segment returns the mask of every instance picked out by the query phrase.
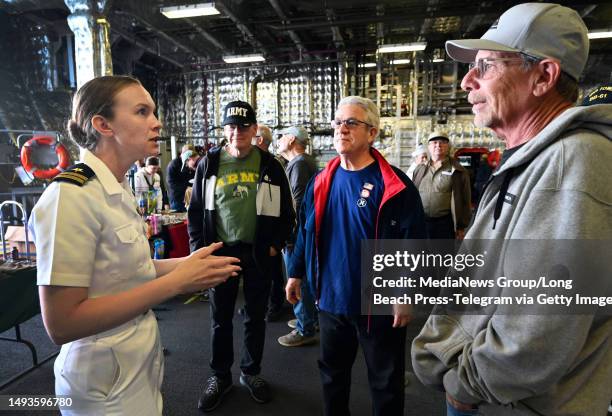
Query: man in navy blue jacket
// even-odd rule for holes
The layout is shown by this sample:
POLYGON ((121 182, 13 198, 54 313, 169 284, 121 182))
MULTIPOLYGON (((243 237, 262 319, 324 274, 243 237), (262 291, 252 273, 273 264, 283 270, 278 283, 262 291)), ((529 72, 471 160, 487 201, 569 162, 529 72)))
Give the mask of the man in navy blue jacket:
POLYGON ((361 312, 361 284, 360 253, 361 241, 365 239, 420 239, 425 237, 424 214, 418 190, 402 171, 388 164, 381 154, 371 147, 379 131, 379 110, 370 99, 352 96, 340 100, 332 125, 334 132, 334 145, 339 156, 331 161, 308 185, 300 211, 298 237, 288 264, 287 300, 295 304, 301 296, 300 280, 307 277, 318 304, 321 341, 319 365, 323 391, 325 415, 349 415, 349 400, 352 366, 355 360, 358 344, 362 347, 367 365, 373 406, 372 414, 388 416, 404 415, 404 379, 406 326, 411 319, 411 311, 407 305, 394 305, 393 316, 364 316, 361 312))

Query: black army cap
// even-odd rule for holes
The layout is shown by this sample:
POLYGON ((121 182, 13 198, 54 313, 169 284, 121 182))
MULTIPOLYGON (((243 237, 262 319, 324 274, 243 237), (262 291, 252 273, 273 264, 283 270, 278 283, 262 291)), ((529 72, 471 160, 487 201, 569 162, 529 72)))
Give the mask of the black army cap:
POLYGON ((233 124, 246 127, 256 123, 256 118, 254 110, 249 103, 242 101, 232 101, 225 106, 223 113, 223 120, 222 125, 233 124))

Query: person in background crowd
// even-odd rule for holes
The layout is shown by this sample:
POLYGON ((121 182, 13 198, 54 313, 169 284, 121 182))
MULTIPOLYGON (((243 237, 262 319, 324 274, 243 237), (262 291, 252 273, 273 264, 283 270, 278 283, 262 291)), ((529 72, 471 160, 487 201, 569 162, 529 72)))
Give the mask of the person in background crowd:
MULTIPOLYGON (((285 280, 283 274, 282 256, 278 256, 271 260, 276 264, 272 265, 270 271, 271 285, 269 302, 266 317, 266 321, 271 322, 278 320, 282 314, 282 308, 285 300, 284 291, 285 280)), ((258 124, 256 135, 252 138, 252 145, 256 146, 264 152, 269 152, 269 147, 272 142, 272 133, 269 127, 262 124, 258 124)), ((240 308, 239 312, 240 316, 244 314, 244 309, 240 308)))
POLYGON ((135 192, 135 182, 134 184, 136 174, 143 166, 144 168, 144 160, 136 160, 130 167, 126 173, 126 175, 125 175, 128 180, 128 184, 129 184, 133 192, 135 192))
POLYGON ((412 180, 414 175, 414 171, 418 166, 427 164, 428 160, 427 148, 422 144, 418 144, 412 154, 413 160, 411 164, 406 173, 408 177, 412 180))
POLYGON ((183 212, 186 210, 184 201, 186 189, 191 186, 190 181, 194 178, 195 172, 195 166, 193 169, 185 168, 184 161, 182 155, 189 151, 195 152, 194 145, 187 144, 182 147, 180 155, 169 163, 167 167, 167 174, 166 176, 168 188, 168 196, 170 204, 170 208, 178 212, 183 212))
POLYGON ((427 236, 431 239, 463 239, 466 229, 469 224, 471 216, 471 193, 469 175, 466 169, 456 160, 449 156, 449 140, 447 136, 439 132, 432 132, 428 139, 428 148, 431 159, 428 163, 417 167, 414 172, 413 182, 419 190, 426 216, 427 236))
POLYGON ((163 169, 161 167, 161 160, 159 155, 158 154, 158 158, 160 162, 160 167, 157 172, 160 178, 160 185, 162 196, 163 207, 166 211, 170 210, 170 204, 168 194, 166 187, 166 183, 164 177, 163 169))
MULTIPOLYGON (((197 151, 187 150, 181 154, 181 159, 183 163, 183 170, 187 170, 191 172, 195 172, 196 168, 202 157, 197 151)), ((190 204, 192 193, 192 186, 193 178, 189 184, 185 191, 183 203, 187 209, 190 204)))
MULTIPOLYGON (((277 259, 294 226, 295 216, 287 177, 280 163, 270 154, 251 144, 257 130, 257 125, 254 110, 247 102, 234 101, 227 104, 223 111, 224 134, 228 141, 227 146, 211 149, 197 168, 191 201, 188 211, 188 227, 192 251, 216 241, 223 241, 222 252, 240 258, 245 302, 244 311, 244 342, 242 350, 240 383, 248 389, 253 399, 259 403, 269 402, 272 396, 268 383, 260 376, 265 336, 265 317, 270 291, 270 278, 271 268, 278 264, 277 259)), ((239 287, 239 279, 232 279, 210 291, 212 346, 212 356, 210 362, 212 373, 206 382, 197 407, 204 411, 213 411, 233 385, 231 370, 234 359, 233 342, 233 315, 239 287)))
POLYGON ((472 199, 474 203, 477 203, 479 200, 483 190, 493 171, 493 168, 489 165, 488 160, 488 154, 482 154, 482 155, 474 176, 474 194, 472 199))
POLYGON ((258 147, 265 152, 269 152, 269 148, 273 140, 272 137, 272 132, 268 126, 262 124, 258 124, 258 128, 256 134, 253 139, 252 144, 258 147))
MULTIPOLYGON (((530 277, 546 259, 560 254, 564 239, 574 240, 576 250, 586 240, 608 240, 612 234, 612 107, 609 103, 575 108, 579 79, 588 59, 589 45, 586 26, 577 12, 561 5, 548 3, 525 3, 509 8, 481 39, 448 40, 445 47, 451 59, 472 64, 461 85, 473 107, 475 126, 491 128, 507 144, 502 159, 484 191, 466 239, 488 239, 501 242, 514 240, 538 242, 529 246, 529 254, 516 256, 512 250, 496 253, 496 260, 505 276, 530 277)), ((496 307, 484 314, 432 314, 412 344, 412 361, 415 374, 426 385, 446 390, 448 415, 519 416, 604 415, 610 402, 612 379, 612 317, 608 314, 582 314, 524 313, 525 306, 510 305, 499 314, 496 307)), ((499 288, 498 297, 516 294, 511 288, 499 288)), ((592 276, 593 282, 610 276, 592 276)))
MULTIPOLYGON (((612 84, 604 84, 595 88, 588 93, 584 98, 582 102, 582 106, 586 106, 602 104, 612 104, 612 84)), ((608 415, 612 416, 612 399, 608 408, 608 415)))
POLYGON ((191 171, 195 172, 198 164, 202 157, 199 153, 194 150, 187 150, 181 154, 181 158, 183 165, 182 169, 191 171))
POLYGON ((163 198, 161 184, 161 179, 158 173, 160 169, 158 157, 151 156, 146 159, 144 167, 140 168, 135 177, 135 195, 137 199, 144 197, 149 201, 155 201, 155 205, 154 209, 159 212, 163 209, 163 198))
MULTIPOLYGON (((300 208, 308 182, 318 171, 316 162, 313 157, 305 152, 309 139, 307 131, 302 127, 294 126, 281 131, 281 137, 278 142, 278 153, 288 161, 286 170, 292 192, 295 207, 298 212, 300 208)), ((309 344, 316 341, 315 333, 318 326, 318 316, 313 295, 305 278, 301 280, 301 298, 293 307, 296 319, 294 328, 289 334, 279 337, 278 341, 281 345, 290 347, 309 344)), ((286 249, 285 259, 290 257, 295 237, 295 232, 286 249)), ((289 325, 293 326, 291 320, 289 325)))
POLYGON ((409 305, 393 305, 393 315, 364 316, 361 310, 361 241, 365 239, 419 239, 425 237, 424 215, 418 192, 414 185, 402 171, 390 165, 372 145, 379 132, 380 117, 378 107, 369 99, 350 95, 339 102, 332 125, 334 129, 334 145, 338 154, 307 186, 300 209, 299 228, 296 241, 288 263, 287 299, 294 305, 301 299, 302 279, 307 278, 319 305, 320 343, 319 368, 323 391, 324 414, 328 416, 349 415, 349 402, 352 368, 359 345, 363 351, 367 367, 372 404, 372 414, 376 416, 404 416, 404 379, 406 326, 412 318, 409 305))
POLYGON ((160 391, 163 374, 163 358, 157 322, 150 308, 176 295, 214 286, 237 274, 240 268, 234 265, 238 258, 211 256, 222 244, 216 243, 182 258, 152 261, 142 219, 135 209, 136 202, 124 174, 135 160, 158 154, 160 123, 155 116, 155 105, 149 94, 135 78, 124 76, 104 76, 88 81, 77 92, 73 100, 72 115, 67 127, 70 137, 81 149, 82 162, 54 178, 33 209, 30 224, 37 249, 37 279, 44 325, 53 342, 62 346, 54 365, 55 394, 70 397, 76 406, 62 409, 63 415, 128 415, 135 414, 162 415, 162 399, 160 391))

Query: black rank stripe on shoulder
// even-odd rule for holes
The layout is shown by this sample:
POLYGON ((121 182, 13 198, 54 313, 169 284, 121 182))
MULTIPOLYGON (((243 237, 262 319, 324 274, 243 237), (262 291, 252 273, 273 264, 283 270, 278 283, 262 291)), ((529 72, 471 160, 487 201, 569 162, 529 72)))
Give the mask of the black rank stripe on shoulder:
POLYGON ((63 172, 56 176, 53 180, 55 182, 65 182, 74 184, 79 186, 83 186, 87 181, 95 176, 95 173, 90 167, 83 163, 79 163, 70 167, 63 172))

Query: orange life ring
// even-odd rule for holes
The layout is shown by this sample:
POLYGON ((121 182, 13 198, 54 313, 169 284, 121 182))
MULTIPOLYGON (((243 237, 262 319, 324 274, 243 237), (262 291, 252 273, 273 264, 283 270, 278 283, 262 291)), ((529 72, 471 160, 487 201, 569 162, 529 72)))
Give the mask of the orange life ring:
POLYGON ((55 138, 48 136, 35 136, 28 140, 21 149, 21 162, 25 170, 36 178, 41 179, 51 179, 69 167, 70 163, 70 156, 68 151, 64 145, 56 141, 55 138), (31 156, 36 147, 41 145, 53 147, 58 157, 58 163, 54 168, 40 169, 33 165, 33 162, 31 156))

